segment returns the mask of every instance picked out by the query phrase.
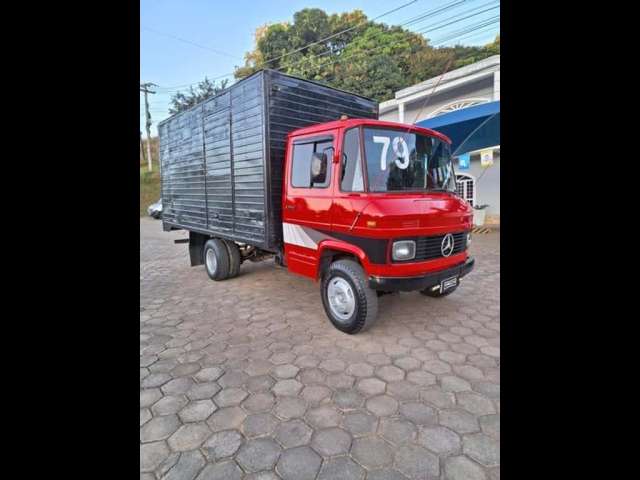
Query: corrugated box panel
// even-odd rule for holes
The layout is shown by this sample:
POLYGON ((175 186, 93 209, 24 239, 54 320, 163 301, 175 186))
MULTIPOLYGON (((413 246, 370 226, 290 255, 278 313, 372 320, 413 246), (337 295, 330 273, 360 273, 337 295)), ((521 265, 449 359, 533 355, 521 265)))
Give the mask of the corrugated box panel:
POLYGON ((202 106, 198 106, 173 118, 171 122, 163 124, 159 127, 162 182, 161 188, 163 203, 163 220, 186 228, 205 229, 207 225, 207 219, 205 197, 204 166, 202 116, 202 106))

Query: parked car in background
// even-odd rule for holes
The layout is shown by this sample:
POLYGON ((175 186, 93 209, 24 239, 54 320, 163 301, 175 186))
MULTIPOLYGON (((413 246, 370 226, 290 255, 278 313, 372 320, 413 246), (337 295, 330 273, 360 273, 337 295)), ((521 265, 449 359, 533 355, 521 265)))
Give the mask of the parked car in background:
POLYGON ((162 218, 162 199, 159 199, 158 201, 150 205, 147 210, 149 215, 153 218, 158 219, 162 218))

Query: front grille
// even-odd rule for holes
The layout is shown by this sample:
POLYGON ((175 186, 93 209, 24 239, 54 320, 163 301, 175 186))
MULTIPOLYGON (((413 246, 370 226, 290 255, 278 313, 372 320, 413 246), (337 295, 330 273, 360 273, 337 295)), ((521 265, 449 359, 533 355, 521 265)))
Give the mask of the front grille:
MULTIPOLYGON (((414 240, 416 243, 416 254, 414 259, 409 260, 409 262, 421 261, 442 258, 441 247, 445 234, 441 235, 425 237, 420 237, 406 238, 401 240, 414 240)), ((463 252, 467 246, 467 232, 459 232, 457 233, 453 233, 454 241, 454 246, 452 254, 449 256, 463 252)))

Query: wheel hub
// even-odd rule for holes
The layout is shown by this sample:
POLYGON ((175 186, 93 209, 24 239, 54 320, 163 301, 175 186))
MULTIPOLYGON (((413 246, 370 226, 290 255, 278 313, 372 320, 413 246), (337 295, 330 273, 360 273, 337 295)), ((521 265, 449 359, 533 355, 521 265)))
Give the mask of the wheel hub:
POLYGON ((208 249, 206 253, 206 265, 208 270, 212 275, 216 273, 217 267, 217 259, 215 253, 212 249, 208 249))
POLYGON ((356 306, 355 297, 351 285, 344 279, 339 277, 335 277, 328 282, 327 295, 331 312, 340 320, 346 321, 352 316, 356 306))

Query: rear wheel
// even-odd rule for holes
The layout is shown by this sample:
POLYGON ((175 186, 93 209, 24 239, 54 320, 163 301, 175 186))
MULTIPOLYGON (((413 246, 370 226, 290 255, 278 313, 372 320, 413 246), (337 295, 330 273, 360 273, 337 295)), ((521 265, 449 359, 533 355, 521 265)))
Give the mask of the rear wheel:
POLYGON ((219 281, 228 278, 229 274, 229 266, 230 262, 228 250, 224 242, 219 239, 210 239, 205 243, 203 251, 205 267, 208 275, 212 280, 219 281))
POLYGON ((228 240, 223 240, 227 249, 229 256, 229 273, 227 278, 232 278, 237 276, 240 270, 241 258, 239 249, 236 243, 232 241, 228 240))
POLYGON ((376 320, 378 307, 378 297, 375 291, 368 286, 366 276, 362 268, 357 262, 350 260, 340 260, 331 264, 322 280, 321 287, 322 302, 326 313, 333 325, 338 329, 349 334, 354 334, 370 328, 376 320))

